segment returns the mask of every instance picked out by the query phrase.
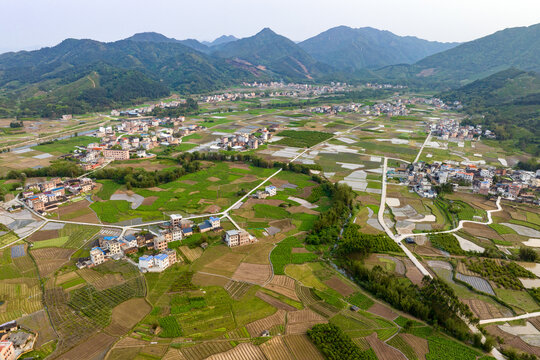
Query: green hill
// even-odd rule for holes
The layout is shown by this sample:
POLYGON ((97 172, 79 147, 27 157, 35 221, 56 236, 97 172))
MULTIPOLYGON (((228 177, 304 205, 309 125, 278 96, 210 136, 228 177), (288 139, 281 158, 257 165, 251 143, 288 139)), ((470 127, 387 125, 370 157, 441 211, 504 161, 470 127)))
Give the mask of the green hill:
POLYGON ((410 36, 399 36, 387 31, 383 31, 368 27, 356 29, 344 26, 339 26, 321 33, 298 44, 303 49, 317 60, 331 65, 336 68, 344 70, 357 70, 365 68, 377 68, 392 64, 413 63, 425 57, 454 47, 458 43, 444 43, 425 40, 410 36))
POLYGON ((291 40, 277 34, 270 29, 266 28, 253 36, 215 46, 212 49, 214 55, 234 61, 238 65, 257 73, 269 72, 289 80, 310 80, 325 75, 334 71, 330 66, 321 63, 317 61, 291 40))
POLYGON ((540 72, 540 23, 527 27, 509 28, 475 40, 467 42, 453 48, 427 57, 411 65, 388 66, 377 70, 377 75, 383 78, 418 84, 457 87, 485 77, 508 68, 513 67, 528 71, 540 72))
POLYGON ((540 155, 540 74, 511 68, 494 74, 483 79, 475 81, 458 89, 446 92, 439 95, 445 102, 461 101, 464 106, 464 111, 471 115, 470 123, 479 123, 484 124, 495 131, 498 139, 506 141, 511 145, 536 155, 540 155))

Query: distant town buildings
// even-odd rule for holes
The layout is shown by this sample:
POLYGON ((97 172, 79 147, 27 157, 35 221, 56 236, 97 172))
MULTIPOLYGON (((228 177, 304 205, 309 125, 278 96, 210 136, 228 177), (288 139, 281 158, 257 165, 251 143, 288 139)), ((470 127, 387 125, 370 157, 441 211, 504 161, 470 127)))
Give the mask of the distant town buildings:
POLYGON ((58 206, 73 198, 82 194, 91 192, 95 185, 94 181, 88 178, 74 179, 69 179, 62 180, 57 177, 44 182, 27 185, 21 194, 21 198, 26 204, 29 207, 36 211, 41 213, 57 209, 58 206))

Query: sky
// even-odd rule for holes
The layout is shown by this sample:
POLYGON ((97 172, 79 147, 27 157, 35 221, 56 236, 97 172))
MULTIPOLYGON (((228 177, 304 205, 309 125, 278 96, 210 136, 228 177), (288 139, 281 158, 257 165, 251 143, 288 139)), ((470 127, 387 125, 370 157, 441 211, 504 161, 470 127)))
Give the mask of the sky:
POLYGON ((312 0, 148 0, 0 0, 0 52, 36 49, 45 46, 52 46, 67 38, 89 38, 101 41, 113 41, 128 37, 137 32, 153 31, 178 39, 194 38, 200 40, 211 40, 223 34, 239 37, 251 36, 266 26, 296 42, 303 40, 335 26, 344 25, 357 28, 367 26, 390 31, 398 35, 410 35, 429 40, 462 42, 472 40, 509 27, 525 26, 540 23, 540 0, 312 0))

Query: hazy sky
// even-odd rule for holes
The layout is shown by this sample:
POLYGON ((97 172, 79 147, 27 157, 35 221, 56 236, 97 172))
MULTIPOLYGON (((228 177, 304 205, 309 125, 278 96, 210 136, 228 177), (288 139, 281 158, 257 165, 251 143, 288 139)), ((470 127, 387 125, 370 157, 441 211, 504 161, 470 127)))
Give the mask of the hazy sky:
POLYGON ((355 27, 369 26, 394 32, 399 35, 411 35, 430 40, 447 41, 468 41, 508 27, 527 26, 540 22, 540 0, 305 0, 128 0, 0 0, 0 52, 54 45, 66 38, 90 38, 102 41, 112 41, 127 37, 137 32, 154 31, 179 39, 194 38, 201 40, 211 40, 223 34, 230 34, 240 37, 249 36, 268 26, 278 33, 296 41, 303 40, 329 28, 340 25, 355 27))

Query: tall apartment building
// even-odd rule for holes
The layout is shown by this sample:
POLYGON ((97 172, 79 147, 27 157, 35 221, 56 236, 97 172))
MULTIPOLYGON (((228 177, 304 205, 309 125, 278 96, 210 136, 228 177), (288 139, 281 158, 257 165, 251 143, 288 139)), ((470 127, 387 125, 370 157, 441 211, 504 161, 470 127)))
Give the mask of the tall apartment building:
POLYGON ((107 150, 103 150, 103 156, 108 159, 117 160, 129 160, 130 156, 129 155, 129 150, 121 150, 105 149, 107 150))
POLYGON ((245 245, 251 243, 251 241, 250 236, 248 232, 244 230, 228 230, 230 231, 226 231, 226 235, 225 240, 228 246, 231 247, 240 246, 245 245))

